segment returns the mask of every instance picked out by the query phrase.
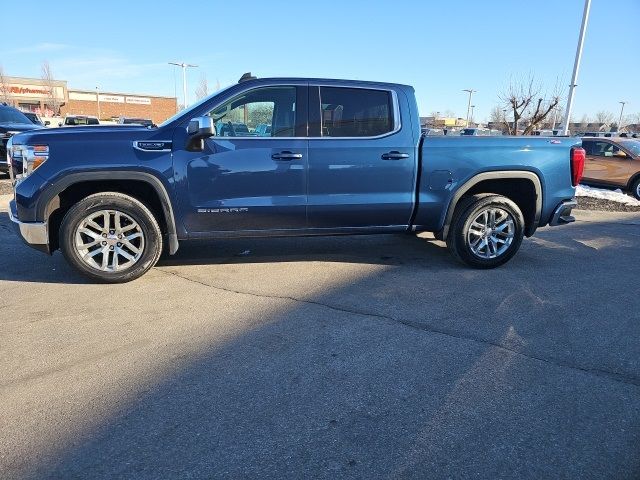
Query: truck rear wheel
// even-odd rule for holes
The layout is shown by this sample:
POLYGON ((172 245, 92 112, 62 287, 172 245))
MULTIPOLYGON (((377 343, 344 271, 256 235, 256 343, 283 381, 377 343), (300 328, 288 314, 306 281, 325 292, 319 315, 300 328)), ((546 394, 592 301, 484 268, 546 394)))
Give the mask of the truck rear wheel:
POLYGON ((475 268, 486 269, 498 267, 511 259, 519 249, 524 236, 524 218, 518 206, 512 201, 504 196, 491 194, 481 194, 472 196, 462 201, 455 210, 446 243, 449 250, 459 261, 475 268))
POLYGON ((117 192, 105 192, 88 196, 69 209, 62 221, 59 234, 59 242, 63 255, 74 268, 86 276, 98 281, 108 283, 121 283, 133 280, 141 276, 156 264, 162 250, 162 235, 157 220, 149 209, 135 198, 117 192))

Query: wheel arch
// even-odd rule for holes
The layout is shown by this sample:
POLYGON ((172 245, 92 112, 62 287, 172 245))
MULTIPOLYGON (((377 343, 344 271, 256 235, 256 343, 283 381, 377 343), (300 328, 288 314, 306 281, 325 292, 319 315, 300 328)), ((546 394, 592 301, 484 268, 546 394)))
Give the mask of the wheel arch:
POLYGON ((62 218, 70 206, 69 202, 81 195, 85 195, 105 191, 114 191, 127 194, 143 202, 151 203, 150 208, 157 215, 163 231, 167 238, 170 254, 174 254, 178 249, 179 245, 174 212, 170 197, 162 181, 152 174, 144 172, 120 171, 106 171, 102 172, 86 172, 69 174, 54 183, 52 187, 44 191, 38 203, 36 211, 37 218, 48 221, 51 246, 55 246, 57 242, 57 234, 62 218))
POLYGON ((542 183, 538 175, 529 171, 508 170, 504 171, 493 171, 479 173, 468 180, 456 191, 449 203, 442 230, 438 234, 438 238, 446 239, 448 235, 455 210, 460 201, 470 195, 481 193, 493 193, 503 195, 516 203, 521 210, 525 218, 525 235, 531 237, 539 225, 542 213, 543 192, 542 183), (533 198, 533 207, 530 203, 533 198), (528 188, 522 189, 523 185, 528 188))
POLYGON ((640 170, 633 175, 631 177, 627 185, 627 189, 632 192, 634 183, 640 180, 640 170))

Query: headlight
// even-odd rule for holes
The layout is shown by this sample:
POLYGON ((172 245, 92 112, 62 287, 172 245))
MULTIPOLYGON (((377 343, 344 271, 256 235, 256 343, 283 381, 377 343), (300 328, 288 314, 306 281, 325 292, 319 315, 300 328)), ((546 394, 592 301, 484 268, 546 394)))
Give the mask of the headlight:
POLYGON ((12 145, 8 152, 10 155, 10 160, 11 164, 22 161, 23 171, 23 175, 27 176, 44 163, 48 159, 49 153, 49 147, 46 145, 12 145))

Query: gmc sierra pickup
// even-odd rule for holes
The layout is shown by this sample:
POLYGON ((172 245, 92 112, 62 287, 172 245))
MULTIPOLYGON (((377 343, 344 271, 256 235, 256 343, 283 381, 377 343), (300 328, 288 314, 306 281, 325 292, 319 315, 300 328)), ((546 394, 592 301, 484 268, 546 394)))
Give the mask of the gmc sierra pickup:
POLYGON ((475 268, 492 268, 507 262, 516 252, 525 236, 531 236, 539 226, 571 223, 575 185, 580 181, 585 158, 579 139, 527 137, 422 137, 413 87, 377 82, 292 78, 258 79, 245 74, 240 82, 197 103, 157 126, 95 126, 42 130, 17 134, 8 141, 8 154, 15 192, 9 213, 25 241, 48 254, 58 248, 77 270, 101 282, 125 282, 141 276, 156 263, 164 248, 173 255, 183 240, 239 237, 356 234, 430 231, 443 240, 456 258, 475 268), (270 126, 269 136, 257 135, 256 129, 265 124, 270 126))

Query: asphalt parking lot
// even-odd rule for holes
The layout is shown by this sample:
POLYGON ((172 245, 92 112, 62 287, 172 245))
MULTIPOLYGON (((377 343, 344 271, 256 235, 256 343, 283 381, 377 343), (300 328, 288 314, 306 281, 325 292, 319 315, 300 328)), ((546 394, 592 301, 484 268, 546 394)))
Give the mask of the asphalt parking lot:
POLYGON ((409 235, 296 239, 238 240, 186 246, 135 283, 113 286, 90 284, 70 270, 58 252, 50 258, 25 247, 12 232, 7 214, 0 211, 0 469, 2 478, 406 478, 631 479, 640 477, 640 304, 637 269, 640 262, 640 214, 580 212, 578 224, 540 230, 508 265, 493 271, 474 271, 454 263, 441 243, 409 235))

